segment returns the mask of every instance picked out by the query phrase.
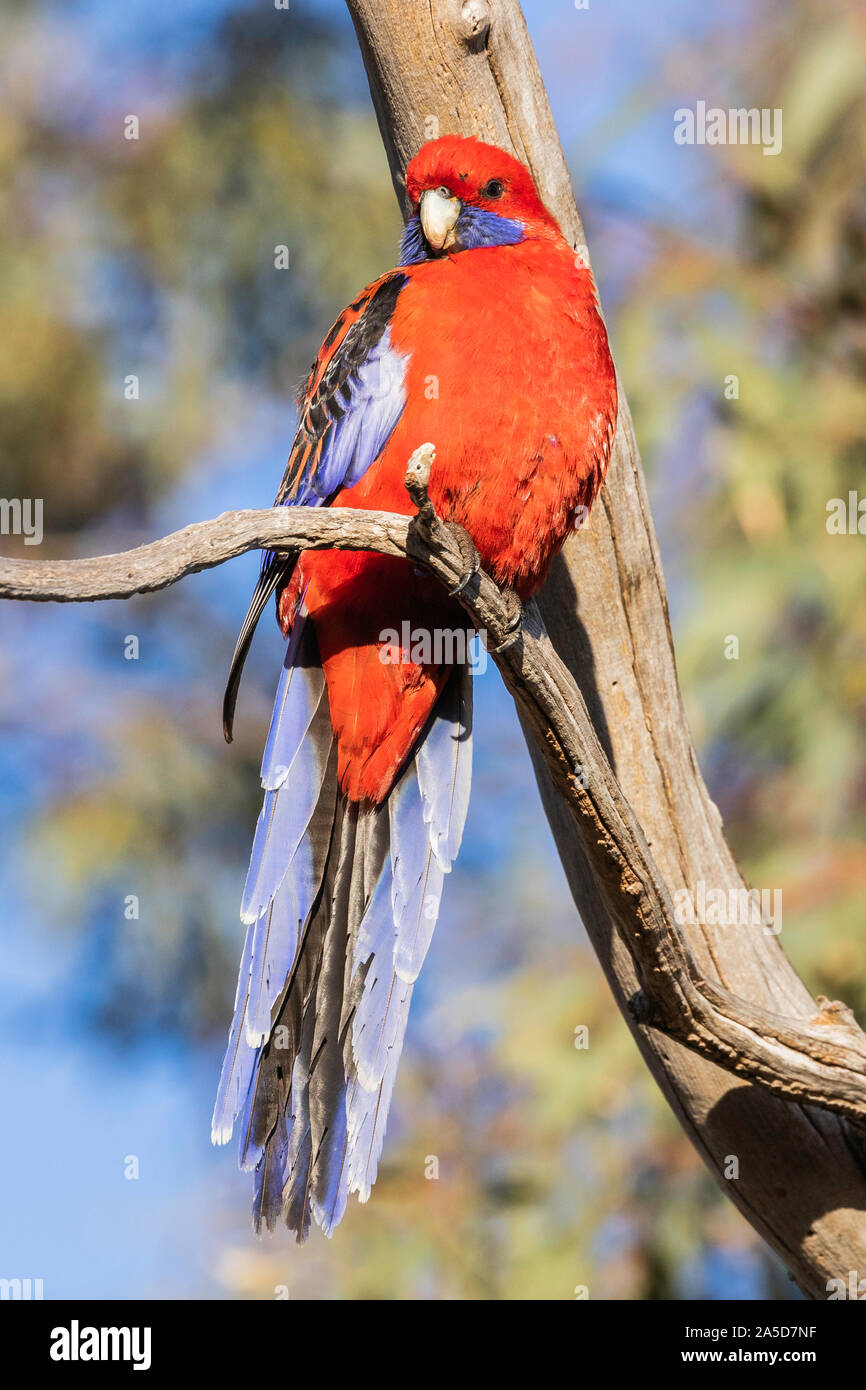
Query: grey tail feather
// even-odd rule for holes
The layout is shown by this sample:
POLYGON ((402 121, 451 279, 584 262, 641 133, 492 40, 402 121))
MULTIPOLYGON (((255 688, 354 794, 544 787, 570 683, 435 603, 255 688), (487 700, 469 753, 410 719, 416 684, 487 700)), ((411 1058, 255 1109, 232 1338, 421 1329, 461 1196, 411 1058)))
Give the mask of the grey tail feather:
POLYGON ((222 715, 224 736, 227 743, 232 742, 235 708, 244 666, 257 625, 271 595, 284 587, 291 577, 297 556, 279 557, 272 554, 264 564, 239 633, 231 663, 224 693, 222 715))
POLYGON ((274 1012, 272 1032, 259 1063, 259 1088, 251 1128, 268 1136, 257 1172, 253 1215, 257 1231, 264 1224, 272 1230, 281 1216, 302 1244, 309 1234, 312 1204, 330 1206, 342 1179, 346 1154, 346 1090, 354 1075, 350 1027, 366 970, 360 970, 352 982, 351 944, 389 853, 388 808, 359 806, 338 794, 322 888, 311 910, 295 969, 274 1012))

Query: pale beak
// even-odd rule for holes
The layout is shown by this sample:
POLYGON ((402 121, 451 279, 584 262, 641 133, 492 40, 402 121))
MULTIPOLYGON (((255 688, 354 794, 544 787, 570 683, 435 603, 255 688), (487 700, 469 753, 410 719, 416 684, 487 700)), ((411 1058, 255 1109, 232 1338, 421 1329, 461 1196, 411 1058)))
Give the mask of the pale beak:
POLYGON ((423 192, 420 201, 420 216, 423 233, 430 246, 438 251, 451 249, 456 243, 455 227, 462 209, 462 202, 444 189, 428 189, 423 192))

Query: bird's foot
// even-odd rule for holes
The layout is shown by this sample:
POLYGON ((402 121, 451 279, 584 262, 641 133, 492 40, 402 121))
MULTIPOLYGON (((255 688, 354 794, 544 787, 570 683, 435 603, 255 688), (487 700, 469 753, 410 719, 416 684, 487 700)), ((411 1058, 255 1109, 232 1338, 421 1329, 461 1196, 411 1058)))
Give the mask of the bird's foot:
POLYGON ((469 534, 460 524, 449 521, 443 520, 439 523, 447 532, 450 539, 459 553, 461 562, 461 577, 459 581, 448 593, 453 597, 461 593, 472 579, 481 569, 481 563, 480 556, 469 534))
POLYGON ((496 651, 501 651, 514 643, 520 635, 523 616, 523 604, 516 591, 506 586, 499 591, 506 611, 505 633, 502 640, 496 646, 496 651))
POLYGON ((480 557, 469 535, 461 525, 438 516, 428 495, 428 487, 435 458, 435 448, 432 443, 426 443, 416 448, 409 460, 405 477, 405 485, 417 510, 412 524, 426 541, 443 548, 443 535, 457 551, 460 559, 460 578, 449 594, 456 597, 463 591, 481 567, 480 557))

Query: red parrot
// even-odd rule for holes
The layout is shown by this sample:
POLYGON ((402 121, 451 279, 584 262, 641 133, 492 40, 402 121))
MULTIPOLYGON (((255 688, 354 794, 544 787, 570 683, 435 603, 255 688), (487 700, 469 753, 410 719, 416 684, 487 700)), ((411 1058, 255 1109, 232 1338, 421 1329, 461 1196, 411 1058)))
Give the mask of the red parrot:
MULTIPOLYGON (((432 636, 466 629, 468 621, 454 598, 406 560, 365 552, 308 552, 291 558, 268 555, 239 639, 226 691, 223 720, 229 741, 240 673, 256 622, 273 592, 287 649, 262 767, 263 799, 241 911, 247 929, 232 1023, 213 1120, 213 1141, 225 1143, 240 1118, 240 1166, 255 1172, 255 1229, 284 1220, 303 1242, 313 1218, 330 1236, 353 1190, 366 1202, 375 1179, 412 992, 435 926, 443 880, 458 851, 468 802, 471 766, 471 674, 466 663, 437 659, 436 647, 394 651, 393 632, 432 636)), ((276 503, 413 512, 404 484, 407 459, 422 442, 436 445, 428 494, 439 515, 466 528, 486 571, 525 600, 542 584, 551 560, 594 499, 605 476, 618 412, 615 374, 590 275, 541 201, 528 170, 507 152, 475 140, 448 136, 424 145, 406 171, 412 213, 402 241, 400 265, 365 288, 327 333, 300 400, 300 421, 276 503)))

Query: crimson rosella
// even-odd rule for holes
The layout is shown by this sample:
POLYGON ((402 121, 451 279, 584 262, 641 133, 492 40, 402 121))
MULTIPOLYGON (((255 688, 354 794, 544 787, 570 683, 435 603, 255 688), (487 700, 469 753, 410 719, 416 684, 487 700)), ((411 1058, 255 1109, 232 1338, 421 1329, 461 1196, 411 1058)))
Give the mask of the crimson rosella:
MULTIPOLYGON (((241 910, 247 928, 232 1024, 212 1125, 215 1143, 226 1142, 240 1116, 240 1166, 255 1171, 254 1224, 273 1227, 281 1215, 302 1242, 313 1219, 331 1235, 353 1190, 366 1202, 375 1179, 413 989, 431 939, 443 883, 458 851, 468 803, 471 765, 471 674, 466 663, 435 659, 435 648, 393 651, 393 633, 437 633, 467 628, 456 599, 406 560, 366 552, 308 551, 299 557, 267 556, 235 653, 223 714, 229 740, 240 672, 257 619, 273 592, 287 648, 262 767, 264 793, 241 910)), ((618 409, 615 376, 589 270, 565 240, 522 164, 499 148, 450 135, 424 145, 406 171, 412 214, 402 240, 400 265, 365 288, 329 331, 303 391, 298 429, 276 503, 412 512, 404 481, 407 460, 420 444, 431 440, 437 450, 428 493, 439 515, 466 528, 489 574, 526 600, 542 583, 552 558, 598 492, 606 471, 618 409)))

